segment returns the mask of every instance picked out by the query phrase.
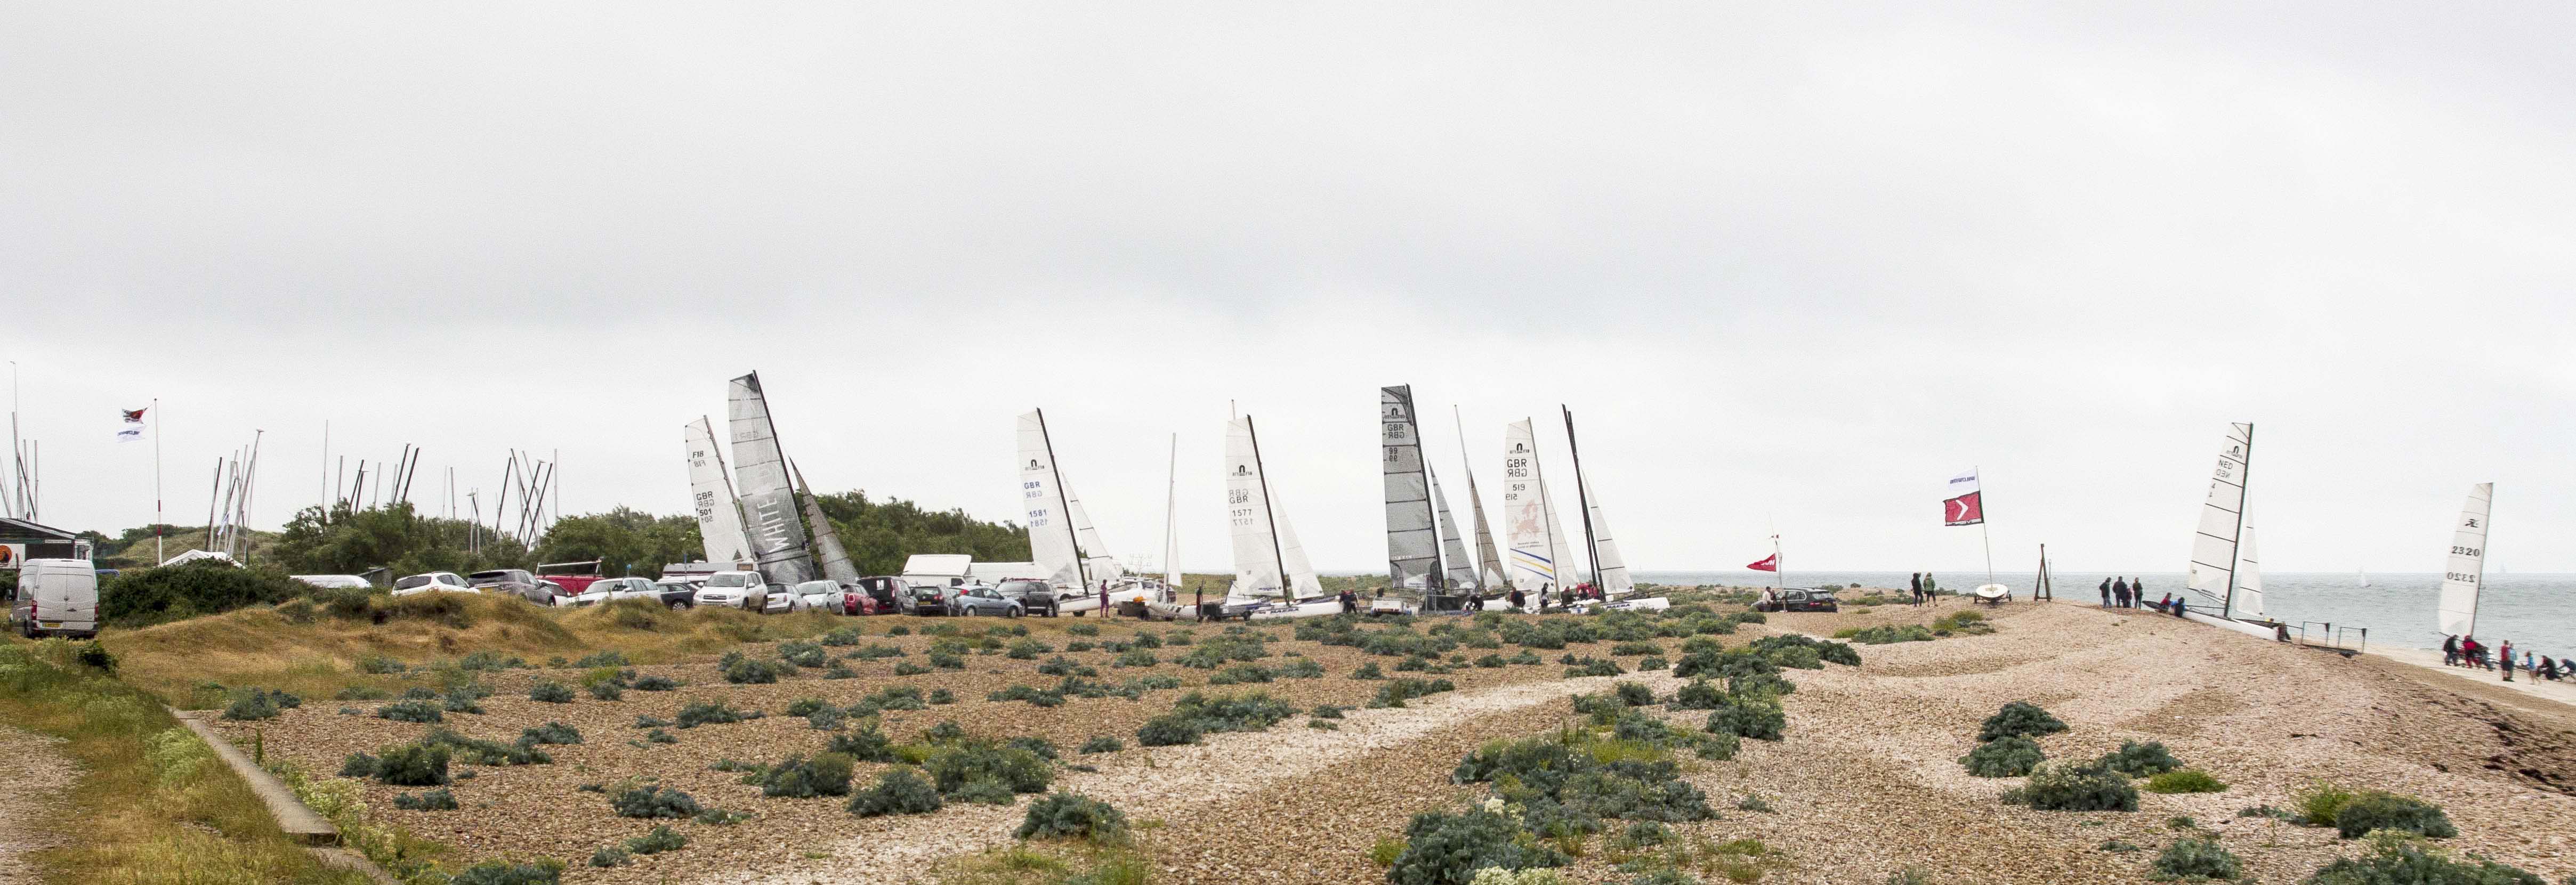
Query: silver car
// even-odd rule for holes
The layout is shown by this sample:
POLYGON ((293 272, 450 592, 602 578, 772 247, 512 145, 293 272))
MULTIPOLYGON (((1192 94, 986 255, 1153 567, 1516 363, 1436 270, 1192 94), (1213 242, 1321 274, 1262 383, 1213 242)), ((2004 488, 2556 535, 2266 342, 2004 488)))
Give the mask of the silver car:
POLYGON ((996 615, 1012 618, 1020 617, 1026 613, 1026 607, 1018 600, 1004 595, 994 587, 977 585, 964 588, 962 592, 951 598, 948 603, 952 614, 964 616, 983 615, 996 615))
POLYGON ((792 611, 816 610, 834 614, 842 613, 844 592, 837 582, 830 580, 816 580, 797 583, 788 592, 792 611))

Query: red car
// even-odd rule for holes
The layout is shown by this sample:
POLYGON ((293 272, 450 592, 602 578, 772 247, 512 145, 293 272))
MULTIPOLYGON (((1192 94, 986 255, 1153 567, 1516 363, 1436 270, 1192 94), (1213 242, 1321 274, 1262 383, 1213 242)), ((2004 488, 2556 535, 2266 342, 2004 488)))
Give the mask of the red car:
POLYGON ((859 579, 855 585, 845 588, 843 611, 844 615, 881 614, 891 614, 899 611, 895 594, 902 588, 898 579, 891 577, 868 577, 859 579))

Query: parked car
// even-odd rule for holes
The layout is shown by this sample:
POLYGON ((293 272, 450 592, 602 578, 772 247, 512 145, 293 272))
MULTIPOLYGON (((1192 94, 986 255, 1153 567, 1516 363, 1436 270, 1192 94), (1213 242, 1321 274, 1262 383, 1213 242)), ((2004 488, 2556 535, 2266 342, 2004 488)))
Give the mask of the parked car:
POLYGON ((15 589, 9 594, 9 622, 21 635, 29 638, 58 635, 85 638, 94 637, 98 630, 97 572, 91 560, 39 558, 23 560, 15 589))
POLYGON ((434 572, 400 578, 394 584, 391 595, 398 597, 428 592, 480 592, 464 578, 451 572, 434 572))
POLYGON ((1833 591, 1805 588, 1785 588, 1765 592, 1764 597, 1753 606, 1756 611, 1773 612, 1838 612, 1838 602, 1833 591))
POLYGON ((766 593, 758 610, 764 614, 784 614, 793 611, 795 599, 792 585, 773 583, 766 585, 766 593))
POLYGON ((857 599, 845 604, 846 614, 890 614, 899 611, 901 606, 900 598, 905 587, 898 578, 882 576, 860 578, 851 589, 851 595, 857 599))
POLYGON ((692 582, 680 580, 665 580, 656 582, 652 585, 662 604, 673 610, 686 610, 692 608, 699 585, 692 582))
POLYGON ((661 603, 661 588, 648 578, 630 577, 602 578, 590 584, 583 594, 605 593, 605 600, 643 599, 661 603))
POLYGON ((954 614, 962 616, 993 615, 1015 618, 1027 613, 1025 605, 1017 599, 1004 596, 997 588, 985 585, 970 585, 960 588, 961 592, 949 599, 948 603, 954 614))
POLYGON ((365 589, 372 585, 365 578, 354 575, 294 575, 290 578, 313 587, 326 589, 349 588, 365 589))
POLYGON ((468 585, 483 592, 513 595, 538 605, 555 606, 559 598, 567 595, 560 584, 539 578, 525 569, 500 569, 473 573, 467 576, 468 585))
POLYGON ((887 610, 880 608, 874 597, 865 589, 856 585, 843 587, 840 599, 839 613, 850 616, 879 614, 887 610))
POLYGON ((921 616, 936 616, 949 614, 948 598, 955 592, 956 587, 924 584, 907 584, 902 587, 899 603, 900 613, 921 616))
POLYGON ((1013 579, 1003 581, 995 588, 1001 596, 1020 602, 1026 613, 1054 617, 1061 615, 1063 610, 1062 603, 1052 585, 1047 581, 1031 579, 1013 579))
POLYGON ((815 580, 798 583, 788 590, 790 609, 794 611, 805 611, 812 610, 838 614, 844 608, 844 592, 839 583, 831 580, 815 580))
POLYGON ((693 605, 737 608, 760 612, 768 592, 768 586, 757 572, 736 570, 712 573, 694 594, 693 605))

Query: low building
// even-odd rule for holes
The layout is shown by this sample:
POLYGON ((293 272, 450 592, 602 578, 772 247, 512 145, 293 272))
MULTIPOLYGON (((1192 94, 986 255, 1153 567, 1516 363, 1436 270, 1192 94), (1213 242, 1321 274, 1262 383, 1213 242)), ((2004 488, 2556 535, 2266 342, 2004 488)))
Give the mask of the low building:
POLYGON ((20 563, 27 559, 75 559, 88 560, 92 558, 92 543, 68 531, 14 518, 0 518, 0 570, 14 571, 20 568, 20 563))

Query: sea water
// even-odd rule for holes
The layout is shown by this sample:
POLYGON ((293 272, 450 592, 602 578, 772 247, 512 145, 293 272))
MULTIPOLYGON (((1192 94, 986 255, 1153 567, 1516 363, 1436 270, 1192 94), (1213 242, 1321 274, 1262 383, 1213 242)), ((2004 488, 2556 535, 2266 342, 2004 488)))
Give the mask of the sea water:
MULTIPOLYGON (((2356 641, 2349 628, 2367 628, 2368 644, 2437 649, 2445 637, 2434 628, 2441 576, 2437 573, 2371 574, 2366 588, 2354 573, 2283 573, 2263 575, 2265 615, 2293 626, 2309 623, 2310 635, 2317 635, 2321 623, 2347 629, 2345 643, 2356 641)), ((2491 648, 2509 639, 2517 649, 2555 657, 2576 654, 2576 574, 2489 574, 2481 594, 2476 633, 2491 648)), ((1910 585, 1908 572, 1813 572, 1793 570, 1782 577, 1787 586, 1853 585, 1904 590, 1910 585)), ((1639 582, 1685 585, 1771 586, 1775 576, 1762 571, 1646 572, 1633 573, 1639 582)), ((2098 586, 2111 574, 2066 572, 2052 575, 2053 593, 2061 600, 2099 602, 2098 586)), ((2146 600, 2155 601, 2167 594, 2185 594, 2183 573, 2146 573, 2126 577, 2143 579, 2146 600)), ((1941 589, 1960 594, 1987 582, 1983 573, 1935 573, 1941 589)), ((2013 588, 2017 599, 2029 599, 2034 575, 1997 575, 1995 582, 2013 588)))

